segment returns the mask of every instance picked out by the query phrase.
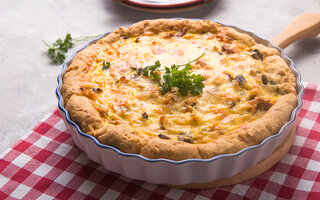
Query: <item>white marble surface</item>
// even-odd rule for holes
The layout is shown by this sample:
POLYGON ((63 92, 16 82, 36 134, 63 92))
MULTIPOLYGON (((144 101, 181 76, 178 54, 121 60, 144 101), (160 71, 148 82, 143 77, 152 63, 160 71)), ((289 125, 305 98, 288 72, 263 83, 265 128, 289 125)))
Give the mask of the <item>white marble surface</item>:
MULTIPOLYGON (((237 26, 252 32, 263 38, 270 39, 278 33, 296 16, 305 12, 320 12, 320 0, 270 0, 266 1, 246 0, 217 0, 211 4, 193 11, 171 14, 157 14, 131 10, 108 0, 62 0, 58 1, 52 0, 0 0, 0 118, 0 153, 10 146, 35 125, 46 115, 57 106, 57 101, 55 96, 56 78, 62 66, 52 64, 46 55, 46 48, 42 41, 53 42, 58 38, 63 36, 68 32, 74 36, 95 35, 113 30, 119 26, 127 25, 145 19, 178 17, 207 19, 237 26)), ((300 41, 286 49, 287 54, 295 61, 297 68, 301 71, 304 81, 320 84, 320 36, 316 38, 300 41)), ((70 53, 75 50, 80 46, 75 46, 70 53)))

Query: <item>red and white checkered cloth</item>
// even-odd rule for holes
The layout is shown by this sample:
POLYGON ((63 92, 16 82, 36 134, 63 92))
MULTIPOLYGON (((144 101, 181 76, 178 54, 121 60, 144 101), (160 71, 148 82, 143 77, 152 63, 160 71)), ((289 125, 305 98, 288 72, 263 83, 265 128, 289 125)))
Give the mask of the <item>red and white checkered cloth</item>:
POLYGON ((215 189, 193 190, 174 189, 159 185, 150 184, 142 181, 130 180, 120 175, 108 172, 100 165, 90 160, 82 151, 77 148, 68 132, 58 111, 51 113, 28 134, 23 137, 9 149, 0 156, 0 199, 122 199, 223 199, 320 199, 320 87, 312 84, 306 84, 306 89, 303 98, 304 103, 297 120, 297 129, 294 144, 288 154, 277 164, 261 175, 244 183, 215 189))

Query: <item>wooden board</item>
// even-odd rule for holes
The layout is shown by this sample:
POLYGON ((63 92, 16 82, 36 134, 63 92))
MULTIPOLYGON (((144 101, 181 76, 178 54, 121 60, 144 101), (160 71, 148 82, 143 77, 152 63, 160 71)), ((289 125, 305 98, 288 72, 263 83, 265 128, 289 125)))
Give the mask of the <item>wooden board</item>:
POLYGON ((212 188, 219 187, 236 184, 239 183, 246 181, 259 175, 266 171, 281 160, 287 153, 292 145, 295 137, 296 126, 295 121, 288 135, 284 140, 274 151, 272 155, 265 159, 266 160, 261 161, 252 168, 241 172, 231 177, 215 180, 211 182, 207 183, 196 184, 178 185, 165 185, 167 186, 176 188, 191 189, 197 189, 212 188))

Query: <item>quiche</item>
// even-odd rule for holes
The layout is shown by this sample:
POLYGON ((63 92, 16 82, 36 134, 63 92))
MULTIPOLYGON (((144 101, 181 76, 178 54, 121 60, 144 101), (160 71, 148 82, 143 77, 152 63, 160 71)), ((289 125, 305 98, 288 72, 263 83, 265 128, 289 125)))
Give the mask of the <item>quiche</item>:
POLYGON ((139 154, 148 158, 163 158, 173 160, 181 160, 193 158, 207 159, 218 155, 238 152, 244 148, 261 143, 266 138, 277 133, 282 126, 288 121, 297 101, 295 77, 277 50, 260 44, 247 34, 211 21, 182 19, 158 19, 141 21, 127 28, 121 27, 90 45, 76 55, 67 69, 63 77, 62 95, 64 99, 64 104, 72 120, 80 126, 82 131, 95 137, 100 143, 112 146, 126 153, 139 154))

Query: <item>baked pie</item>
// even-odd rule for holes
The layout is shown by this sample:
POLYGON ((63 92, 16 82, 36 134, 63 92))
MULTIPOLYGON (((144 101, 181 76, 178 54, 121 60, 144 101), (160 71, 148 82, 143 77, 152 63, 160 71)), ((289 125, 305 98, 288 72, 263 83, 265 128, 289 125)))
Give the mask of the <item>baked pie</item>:
POLYGON ((267 47, 258 43, 249 35, 217 23, 203 20, 175 19, 158 19, 141 21, 129 27, 122 27, 107 35, 78 53, 67 69, 63 77, 62 94, 66 108, 72 120, 78 124, 84 132, 97 138, 100 143, 112 146, 126 153, 139 154, 148 158, 164 158, 172 160, 182 160, 192 158, 209 158, 223 154, 235 153, 246 147, 259 144, 265 139, 274 134, 288 121, 297 101, 295 77, 284 60, 280 57, 278 49, 267 47))

